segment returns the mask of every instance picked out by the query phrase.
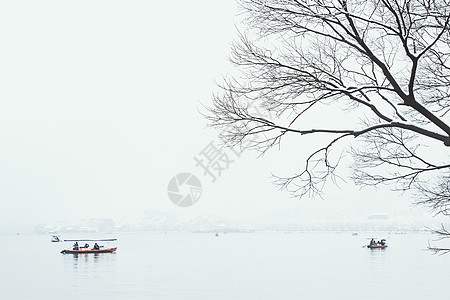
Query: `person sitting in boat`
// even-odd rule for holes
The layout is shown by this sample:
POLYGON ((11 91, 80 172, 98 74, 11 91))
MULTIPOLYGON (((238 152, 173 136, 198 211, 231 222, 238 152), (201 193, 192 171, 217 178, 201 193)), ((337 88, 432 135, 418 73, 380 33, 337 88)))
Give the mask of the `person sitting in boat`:
POLYGON ((376 244, 375 240, 372 238, 370 242, 370 246, 372 246, 376 244))
POLYGON ((87 243, 85 243, 84 248, 89 248, 89 244, 87 243))
POLYGON ((384 239, 383 238, 380 242, 380 243, 383 247, 386 243, 386 240, 384 239))
POLYGON ((78 242, 75 242, 74 246, 73 244, 73 250, 79 250, 79 247, 78 242))
POLYGON ((97 243, 95 243, 93 249, 95 250, 99 250, 100 247, 99 246, 97 243))

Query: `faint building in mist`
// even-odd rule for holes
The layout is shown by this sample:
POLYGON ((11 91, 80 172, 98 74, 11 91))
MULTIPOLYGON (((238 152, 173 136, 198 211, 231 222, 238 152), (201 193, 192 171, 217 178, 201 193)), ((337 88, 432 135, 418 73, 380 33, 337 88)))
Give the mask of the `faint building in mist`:
POLYGON ((387 214, 383 213, 375 213, 377 214, 372 214, 368 216, 368 219, 371 220, 388 220, 389 218, 389 216, 387 214))

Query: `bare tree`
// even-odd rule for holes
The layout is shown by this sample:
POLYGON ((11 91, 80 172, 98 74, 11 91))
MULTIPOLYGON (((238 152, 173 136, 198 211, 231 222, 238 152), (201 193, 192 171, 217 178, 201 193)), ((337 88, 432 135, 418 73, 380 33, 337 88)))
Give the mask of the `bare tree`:
MULTIPOLYGON (((440 229, 432 229, 431 231, 439 236, 437 240, 441 240, 448 239, 450 238, 450 232, 442 225, 440 229)), ((427 249, 435 253, 433 254, 438 254, 442 255, 445 254, 450 253, 450 248, 445 248, 441 247, 433 246, 429 244, 427 249)))
POLYGON ((213 97, 213 103, 207 115, 211 125, 221 129, 221 137, 227 145, 245 144, 262 152, 279 145, 286 135, 321 136, 315 150, 305 158, 304 168, 291 176, 277 178, 276 183, 297 196, 320 194, 325 183, 338 175, 339 155, 331 155, 332 151, 345 149, 352 157, 353 180, 360 185, 374 185, 386 184, 397 190, 415 192, 419 203, 431 208, 435 213, 450 214, 450 161, 448 155, 450 140, 449 112, 450 108, 450 1, 438 0, 239 0, 243 9, 246 32, 239 32, 239 41, 233 45, 231 60, 241 72, 241 76, 226 78, 221 86, 221 92, 213 97), (252 112, 253 107, 267 111, 266 117, 252 112))

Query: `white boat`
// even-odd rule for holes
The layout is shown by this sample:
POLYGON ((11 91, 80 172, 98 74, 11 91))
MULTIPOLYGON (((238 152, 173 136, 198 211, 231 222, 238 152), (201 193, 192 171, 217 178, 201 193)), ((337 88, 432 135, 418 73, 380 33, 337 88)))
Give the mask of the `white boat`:
POLYGON ((60 242, 61 241, 58 236, 54 235, 53 234, 51 241, 52 242, 60 242))

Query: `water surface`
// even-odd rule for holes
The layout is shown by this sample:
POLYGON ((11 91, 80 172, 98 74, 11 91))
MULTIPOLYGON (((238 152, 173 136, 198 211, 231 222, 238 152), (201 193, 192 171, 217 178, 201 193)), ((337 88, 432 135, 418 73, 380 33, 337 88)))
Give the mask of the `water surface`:
MULTIPOLYGON (((1 236, 4 243, 0 253, 2 299, 226 299, 431 299, 445 299, 448 291, 450 255, 436 256, 424 250, 433 236, 424 234, 387 235, 377 237, 388 239, 389 247, 383 250, 362 248, 371 234, 353 236, 349 233, 227 233, 216 237, 212 234, 188 233, 131 233, 117 235, 117 253, 76 255, 59 253, 62 249, 70 247, 70 243, 50 243, 50 236, 38 235, 1 236)), ((74 236, 63 236, 62 238, 74 238, 74 236)))

